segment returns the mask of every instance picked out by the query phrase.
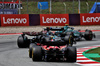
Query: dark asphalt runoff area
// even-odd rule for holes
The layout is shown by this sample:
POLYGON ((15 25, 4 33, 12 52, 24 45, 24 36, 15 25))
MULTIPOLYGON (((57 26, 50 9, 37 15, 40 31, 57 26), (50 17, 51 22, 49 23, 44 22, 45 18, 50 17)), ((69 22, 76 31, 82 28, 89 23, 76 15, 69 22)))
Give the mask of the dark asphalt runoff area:
MULTIPOLYGON (((29 58, 28 53, 28 48, 18 48, 17 45, 17 39, 19 35, 1 35, 0 38, 0 66, 80 66, 75 63, 61 62, 43 62, 45 61, 39 62, 33 62, 32 59, 29 58)), ((93 41, 86 41, 83 39, 82 41, 78 41, 76 45, 73 46, 76 46, 78 48, 85 47, 89 46, 100 45, 100 32, 95 32, 96 36, 95 40, 94 38, 93 41)))

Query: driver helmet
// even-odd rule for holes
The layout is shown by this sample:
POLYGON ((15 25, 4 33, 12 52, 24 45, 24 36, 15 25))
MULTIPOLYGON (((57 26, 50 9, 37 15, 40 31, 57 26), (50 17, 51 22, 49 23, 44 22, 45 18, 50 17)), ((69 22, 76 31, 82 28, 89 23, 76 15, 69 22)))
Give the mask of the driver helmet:
POLYGON ((65 24, 64 29, 65 30, 67 30, 69 28, 68 24, 65 24))

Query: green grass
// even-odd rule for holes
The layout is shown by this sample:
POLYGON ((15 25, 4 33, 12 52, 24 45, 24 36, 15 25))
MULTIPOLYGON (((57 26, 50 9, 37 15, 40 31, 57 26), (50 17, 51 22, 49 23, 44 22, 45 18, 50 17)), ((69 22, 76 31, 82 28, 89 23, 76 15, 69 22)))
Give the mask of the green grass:
MULTIPOLYGON (((35 14, 40 14, 40 11, 37 7, 37 3, 39 2, 29 1, 28 4, 28 13, 27 12, 27 2, 22 2, 23 8, 21 11, 22 14, 35 14)), ((65 14, 65 8, 63 2, 52 2, 52 14, 65 14)), ((73 14, 73 9, 74 11, 74 13, 77 14, 78 12, 78 1, 75 1, 74 4, 74 10, 73 7, 73 2, 67 1, 69 2, 65 2, 67 7, 66 8, 66 13, 71 14, 73 14)), ((81 13, 87 13, 87 9, 86 2, 85 1, 81 1, 81 13)), ((94 3, 94 1, 88 1, 89 5, 89 11, 90 11, 94 3)), ((45 9, 47 10, 42 10, 42 14, 49 14, 49 9, 45 9)))
POLYGON ((99 47, 97 48, 96 48, 86 52, 87 53, 96 53, 100 54, 100 47, 99 47))
POLYGON ((100 58, 90 58, 99 62, 100 62, 100 58))
POLYGON ((93 49, 92 49, 86 52, 85 54, 91 54, 90 56, 92 55, 93 56, 92 54, 97 54, 99 55, 99 57, 94 56, 94 57, 89 57, 88 55, 89 58, 95 61, 100 62, 100 51, 100 47, 97 48, 93 49))

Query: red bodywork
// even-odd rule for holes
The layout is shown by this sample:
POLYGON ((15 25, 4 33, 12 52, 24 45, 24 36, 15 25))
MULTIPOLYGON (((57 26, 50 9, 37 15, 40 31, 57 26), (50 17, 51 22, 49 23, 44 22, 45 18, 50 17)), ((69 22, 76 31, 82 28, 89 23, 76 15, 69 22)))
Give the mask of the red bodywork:
POLYGON ((51 46, 47 47, 45 44, 44 46, 41 47, 46 50, 55 49, 59 49, 60 50, 66 47, 67 46, 59 46, 61 47, 55 46, 51 46))
POLYGON ((38 43, 37 44, 37 45, 41 45, 43 49, 47 50, 54 49, 59 49, 60 50, 68 46, 58 46, 60 47, 56 46, 49 46, 38 43))

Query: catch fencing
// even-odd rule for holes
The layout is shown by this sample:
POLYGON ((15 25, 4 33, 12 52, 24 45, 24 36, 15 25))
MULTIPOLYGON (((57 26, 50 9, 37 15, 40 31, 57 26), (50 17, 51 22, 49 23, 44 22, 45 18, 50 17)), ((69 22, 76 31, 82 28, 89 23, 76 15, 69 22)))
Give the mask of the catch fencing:
POLYGON ((21 10, 21 14, 51 14, 49 13, 54 14, 74 14, 85 13, 89 13, 92 7, 95 2, 99 2, 99 0, 27 0, 22 0, 23 9, 21 10), (45 1, 49 3, 49 5, 48 3, 49 8, 44 10, 41 9, 41 10, 37 8, 38 1, 39 2, 45 2, 45 1), (50 9, 50 1, 51 1, 51 12, 50 9), (80 1, 80 3, 78 2, 80 1))
MULTIPOLYGON (((20 1, 21 4, 22 2, 22 8, 20 9, 18 9, 20 13, 18 14, 51 14, 49 13, 54 14, 74 14, 85 13, 89 13, 92 7, 95 2, 99 2, 99 0, 5 0, 0 0, 0 2, 4 2, 2 1, 6 2, 10 2, 14 1, 17 2, 15 1, 20 1), (39 9, 37 8, 38 4, 38 2, 46 2, 44 1, 48 2, 49 9, 48 7, 48 9, 44 9, 43 11, 43 9, 39 9), (50 9, 50 1, 51 1, 51 12, 50 9)), ((16 6, 15 8, 17 8, 16 6)))

